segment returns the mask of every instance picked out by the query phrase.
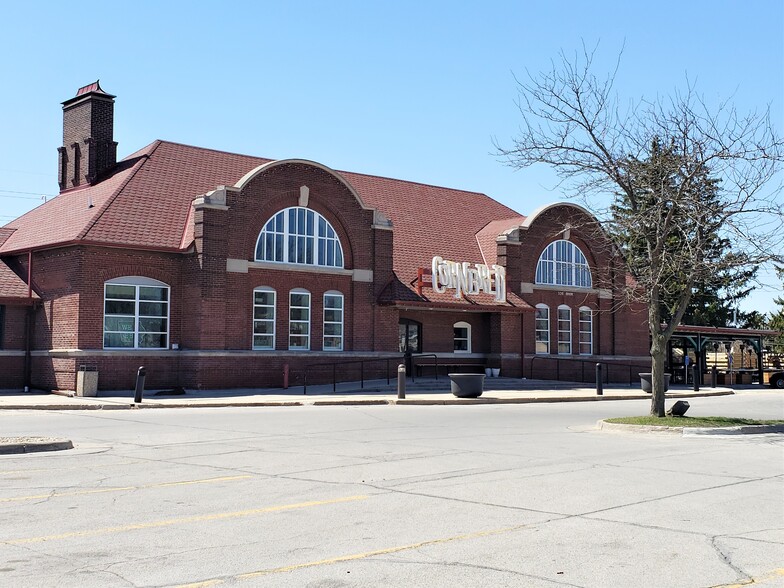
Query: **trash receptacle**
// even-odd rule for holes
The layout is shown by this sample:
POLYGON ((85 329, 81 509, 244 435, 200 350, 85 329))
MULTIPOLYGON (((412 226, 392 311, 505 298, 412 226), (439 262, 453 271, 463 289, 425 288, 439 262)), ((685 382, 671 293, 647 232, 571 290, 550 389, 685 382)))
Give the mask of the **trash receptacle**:
POLYGON ((76 387, 76 396, 88 396, 93 397, 97 395, 98 375, 97 368, 88 366, 82 365, 77 372, 76 387))

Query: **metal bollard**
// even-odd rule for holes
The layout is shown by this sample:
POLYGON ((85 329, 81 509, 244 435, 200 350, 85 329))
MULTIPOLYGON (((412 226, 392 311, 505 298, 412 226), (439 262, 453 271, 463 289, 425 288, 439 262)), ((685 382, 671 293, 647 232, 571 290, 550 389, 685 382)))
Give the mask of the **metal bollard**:
POLYGON ((138 404, 142 402, 142 398, 143 394, 146 375, 146 369, 141 365, 138 369, 137 375, 134 402, 138 404))
POLYGON ((698 367, 695 363, 692 367, 693 375, 693 391, 697 392, 700 388, 699 375, 698 371, 698 367))
POLYGON ((717 367, 714 365, 712 369, 711 377, 712 379, 712 383, 711 387, 714 388, 717 386, 717 382, 718 372, 717 367))
POLYGON ((599 397, 603 395, 602 367, 602 364, 597 362, 596 367, 596 377, 595 375, 596 383, 596 393, 599 397))
POLYGON ((406 368, 404 364, 399 364, 398 369, 397 375, 398 391, 398 399, 405 399, 406 395, 405 393, 406 389, 406 368))

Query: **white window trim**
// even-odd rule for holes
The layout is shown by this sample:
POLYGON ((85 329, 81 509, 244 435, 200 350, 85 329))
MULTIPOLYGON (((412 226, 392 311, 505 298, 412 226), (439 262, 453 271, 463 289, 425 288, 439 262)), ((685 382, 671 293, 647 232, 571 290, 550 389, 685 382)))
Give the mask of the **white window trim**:
POLYGON ((288 349, 292 351, 309 351, 311 348, 312 324, 312 295, 308 290, 300 288, 294 288, 289 293, 289 314, 288 345, 288 349), (306 294, 308 297, 308 307, 302 307, 300 306, 296 307, 292 306, 291 301, 293 294, 306 294), (306 321, 291 319, 291 312, 292 308, 307 308, 308 312, 308 320, 306 321), (293 334, 291 327, 293 323, 306 323, 308 324, 307 335, 293 334), (306 346, 300 347, 292 347, 291 342, 292 337, 307 337, 307 342, 306 346))
POLYGON ((276 350, 276 331, 277 309, 277 293, 275 289, 265 286, 260 287, 254 288, 252 296, 252 306, 253 310, 252 319, 251 348, 255 350, 276 350), (256 292, 265 292, 272 293, 273 297, 272 312, 272 319, 255 319, 255 308, 258 306, 265 307, 268 305, 257 305, 255 299, 256 292), (272 322, 272 347, 255 346, 255 328, 256 322, 272 322))
POLYGON ((344 347, 345 321, 345 297, 340 291, 328 291, 324 293, 323 300, 323 322, 322 345, 322 350, 329 352, 339 352, 343 351, 344 347), (326 302, 327 297, 339 297, 341 301, 341 305, 340 309, 341 313, 341 320, 339 323, 326 320, 327 307, 326 302), (334 335, 326 335, 326 324, 340 324, 340 347, 327 347, 325 344, 328 337, 333 339, 338 337, 334 335))
MULTIPOLYGON (((104 281, 102 335, 102 348, 106 350, 115 350, 120 351, 132 349, 153 350, 168 349, 170 344, 170 329, 171 323, 170 319, 171 307, 171 289, 169 285, 154 279, 142 276, 125 276, 104 281), (106 316, 106 304, 107 300, 106 289, 110 285, 135 287, 134 310, 134 343, 133 347, 106 347, 105 342, 105 336, 107 332, 105 326, 106 316), (140 298, 139 291, 140 287, 151 287, 162 288, 167 291, 166 308, 166 317, 158 316, 152 317, 140 316, 140 298), (139 347, 139 322, 141 318, 166 318, 165 345, 161 347, 139 347)), ((129 302, 129 299, 108 299, 129 302)), ((115 316, 129 317, 132 315, 108 315, 115 316)), ((109 331, 109 333, 116 333, 119 331, 109 331)), ((162 302, 160 301, 148 301, 152 302, 162 302)))
POLYGON ((593 355, 593 346, 594 342, 593 333, 593 322, 594 314, 592 309, 585 306, 579 307, 578 320, 579 322, 578 349, 580 355, 593 355), (590 349, 587 354, 582 351, 582 347, 584 344, 581 340, 583 334, 588 333, 590 334, 590 341, 588 344, 590 349), (586 311, 589 315, 589 321, 583 321, 582 316, 586 311), (589 330, 584 330, 582 326, 586 324, 589 326, 589 330))
MULTIPOLYGON (((458 328, 465 328, 467 332, 467 350, 460 350, 454 349, 454 354, 461 354, 472 353, 472 331, 471 324, 465 321, 461 321, 453 324, 453 329, 458 328)), ((454 340, 458 340, 458 338, 454 336, 454 340)))
POLYGON ((592 274, 586 257, 578 245, 570 241, 561 239, 549 243, 543 250, 537 263, 534 279, 534 283, 538 285, 548 285, 582 289, 592 289, 592 274), (558 264, 564 264, 568 266, 569 281, 564 283, 558 281, 558 264), (572 261, 558 260, 557 252, 560 244, 564 244, 571 254, 572 261), (580 284, 579 279, 583 269, 587 272, 588 284, 580 284), (549 268, 548 272, 551 279, 547 280, 541 279, 541 274, 545 272, 545 267, 549 268))
POLYGON ((551 323, 550 309, 548 305, 541 303, 536 305, 536 309, 547 310, 547 329, 543 330, 537 329, 536 324, 537 318, 534 314, 535 328, 535 353, 542 355, 550 354, 550 345, 551 335, 550 331, 551 323), (540 341, 536 337, 536 333, 545 332, 547 336, 546 342, 547 347, 546 351, 540 351, 536 349, 537 345, 540 341))
POLYGON ((328 219, 315 210, 299 206, 284 208, 276 212, 264 223, 257 239, 254 251, 254 262, 261 263, 283 264, 301 266, 331 268, 341 269, 345 267, 345 254, 338 233, 328 219), (267 235, 266 227, 275 217, 282 213, 283 217, 283 227, 282 232, 273 231, 273 235, 282 235, 283 239, 282 248, 282 257, 280 261, 261 258, 258 254, 262 238, 267 235), (300 237, 313 240, 313 263, 301 263, 287 259, 289 255, 288 241, 291 236, 300 237), (314 214, 313 234, 303 235, 292 233, 290 227, 289 210, 303 210, 314 214), (328 244, 334 241, 336 252, 340 252, 341 264, 318 264, 318 253, 320 240, 328 244), (318 233, 318 226, 321 219, 326 223, 326 227, 334 233, 334 239, 327 237, 320 237, 318 233))
POLYGON ((558 354, 561 355, 572 355, 572 312, 570 307, 566 305, 559 305, 557 309, 556 320, 558 336, 557 344, 558 354), (561 330, 561 324, 560 311, 564 310, 568 312, 568 330, 561 330), (569 351, 561 351, 561 344, 569 344, 569 351), (562 332, 569 336, 566 338, 562 338, 562 332))

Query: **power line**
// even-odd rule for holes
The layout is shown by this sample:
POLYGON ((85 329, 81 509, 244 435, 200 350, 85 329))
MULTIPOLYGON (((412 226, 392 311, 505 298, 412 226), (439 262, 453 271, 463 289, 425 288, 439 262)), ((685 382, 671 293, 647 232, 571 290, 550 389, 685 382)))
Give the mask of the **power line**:
POLYGON ((0 188, 0 192, 8 193, 13 194, 21 194, 36 195, 40 197, 43 196, 51 197, 56 196, 52 194, 48 194, 37 192, 31 192, 21 191, 9 190, 0 188))

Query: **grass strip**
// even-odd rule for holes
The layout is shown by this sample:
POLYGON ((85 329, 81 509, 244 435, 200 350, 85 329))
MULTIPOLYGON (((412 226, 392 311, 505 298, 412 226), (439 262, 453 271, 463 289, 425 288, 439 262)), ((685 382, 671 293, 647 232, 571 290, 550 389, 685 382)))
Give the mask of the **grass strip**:
POLYGON ((702 428, 719 427, 731 427, 761 425, 780 425, 784 424, 784 420, 760 420, 743 418, 718 416, 696 417, 683 416, 679 417, 666 416, 661 418, 649 415, 647 416, 638 416, 622 417, 606 419, 606 422, 622 424, 655 426, 668 427, 698 427, 702 428))

